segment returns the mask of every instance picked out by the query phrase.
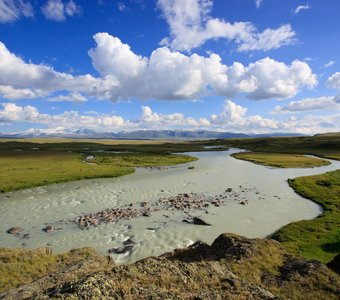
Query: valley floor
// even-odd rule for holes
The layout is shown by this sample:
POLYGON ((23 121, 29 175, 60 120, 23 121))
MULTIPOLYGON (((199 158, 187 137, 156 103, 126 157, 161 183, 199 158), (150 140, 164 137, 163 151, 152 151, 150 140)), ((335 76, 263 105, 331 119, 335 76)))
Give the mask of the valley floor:
MULTIPOLYGON (((51 297, 63 299, 75 299, 81 297, 89 299, 99 298, 114 299, 124 298, 139 299, 145 297, 187 299, 197 297, 204 299, 227 297, 231 299, 247 298, 252 299, 289 299, 338 299, 340 287, 339 277, 318 261, 308 261, 304 259, 317 259, 325 263, 333 259, 340 250, 340 169, 326 174, 289 179, 290 186, 299 194, 321 205, 324 211, 322 215, 313 220, 290 223, 271 236, 283 244, 267 239, 249 239, 227 234, 221 236, 210 246, 201 243, 195 244, 187 249, 167 254, 157 258, 148 258, 130 265, 116 267, 109 258, 96 254, 92 249, 74 250, 69 253, 60 255, 51 255, 46 248, 35 251, 0 249, 0 290, 4 292, 0 297, 6 299, 25 298, 47 299, 51 297)), ((39 146, 39 150, 27 149, 32 148, 32 144, 25 144, 26 150, 20 143, 0 144, 1 191, 6 191, 67 180, 123 175, 132 172, 135 166, 160 166, 193 161, 193 157, 178 155, 170 155, 169 152, 204 151, 203 143, 184 144, 115 145, 104 146, 107 151, 130 151, 134 149, 138 154, 124 153, 96 154, 89 159, 93 145, 84 148, 84 145, 59 145, 57 150, 55 144, 39 146)), ((266 153, 241 154, 236 157, 278 167, 306 167, 328 164, 325 160, 295 156, 304 153, 335 159, 340 158, 340 148, 337 141, 316 137, 313 145, 307 138, 303 144, 303 138, 281 139, 219 141, 204 143, 223 147, 236 146, 266 153), (323 143, 331 146, 322 147, 323 143)))

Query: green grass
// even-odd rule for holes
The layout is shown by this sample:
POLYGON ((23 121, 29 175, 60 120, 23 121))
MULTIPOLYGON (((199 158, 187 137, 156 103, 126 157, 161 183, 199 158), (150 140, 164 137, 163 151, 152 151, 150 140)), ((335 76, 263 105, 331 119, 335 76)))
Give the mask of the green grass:
POLYGON ((95 155, 95 159, 90 161, 96 164, 88 164, 84 162, 86 156, 79 153, 61 151, 41 150, 11 151, 0 151, 0 192, 6 192, 26 188, 60 182, 84 179, 122 176, 134 172, 134 167, 145 166, 163 166, 184 163, 196 160, 196 158, 184 155, 175 155, 155 153, 135 153, 103 154, 95 155))
POLYGON ((334 256, 340 252, 340 227, 339 223, 340 217, 340 169, 320 175, 301 177, 289 180, 290 186, 299 194, 321 205, 324 211, 322 215, 315 219, 291 223, 285 226, 272 235, 273 238, 281 242, 288 250, 291 254, 300 254, 304 257, 310 259, 317 259, 325 263, 331 260, 334 256))
POLYGON ((274 153, 252 152, 242 152, 231 155, 236 158, 252 162, 258 164, 267 166, 271 166, 281 168, 304 168, 324 166, 330 164, 330 162, 326 160, 310 157, 298 154, 290 154, 274 153))

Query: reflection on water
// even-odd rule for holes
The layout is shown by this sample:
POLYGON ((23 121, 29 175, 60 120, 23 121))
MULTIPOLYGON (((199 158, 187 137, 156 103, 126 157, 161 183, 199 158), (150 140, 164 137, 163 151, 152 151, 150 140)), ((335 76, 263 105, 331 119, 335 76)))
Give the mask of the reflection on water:
POLYGON ((87 180, 58 184, 15 192, 1 195, 0 218, 0 247, 16 247, 35 248, 39 246, 50 245, 55 253, 64 252, 71 249, 86 246, 93 247, 103 254, 107 254, 109 249, 122 247, 125 243, 133 243, 133 251, 113 255, 117 261, 125 262, 137 260, 150 255, 158 255, 179 247, 184 247, 198 240, 210 243, 222 232, 231 232, 251 237, 265 237, 284 225, 293 221, 314 218, 321 212, 319 206, 295 194, 286 182, 288 178, 322 173, 340 168, 340 162, 333 161, 331 166, 309 169, 280 169, 268 168, 232 158, 228 155, 238 150, 217 152, 189 153, 199 158, 198 161, 183 165, 160 170, 137 169, 135 173, 120 178, 87 180), (203 193, 208 196, 223 194, 229 187, 240 195, 239 200, 248 200, 248 205, 241 205, 234 199, 227 200, 224 205, 219 207, 211 206, 207 210, 193 210, 190 215, 202 218, 213 226, 200 226, 188 224, 182 222, 186 216, 181 211, 161 210, 152 213, 150 217, 143 217, 106 224, 84 230, 80 230, 76 224, 62 224, 62 229, 47 233, 41 230, 47 225, 62 220, 71 220, 84 213, 97 212, 107 208, 119 207, 129 204, 136 205, 141 202, 155 202, 161 197, 169 197, 182 193, 203 193), (20 238, 7 234, 6 230, 14 226, 25 228, 20 238), (23 233, 29 233, 30 239, 22 239, 23 233), (187 168, 194 165, 194 169, 187 168))

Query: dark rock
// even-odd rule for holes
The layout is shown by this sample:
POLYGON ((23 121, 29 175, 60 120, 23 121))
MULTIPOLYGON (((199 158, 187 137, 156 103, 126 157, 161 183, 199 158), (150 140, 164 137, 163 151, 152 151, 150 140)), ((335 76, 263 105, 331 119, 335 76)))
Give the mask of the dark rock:
POLYGON ((191 220, 184 219, 182 222, 190 224, 199 225, 211 226, 211 224, 207 223, 203 220, 197 217, 195 217, 191 220))
POLYGON ((55 230, 55 228, 53 226, 49 225, 46 226, 46 227, 41 230, 46 231, 44 232, 49 233, 55 230))
POLYGON ((124 254, 128 252, 132 252, 133 248, 133 246, 131 245, 125 245, 127 246, 123 246, 118 248, 112 248, 108 250, 108 253, 120 254, 124 254))
POLYGON ((228 188, 227 187, 226 192, 232 192, 232 188, 228 188))
POLYGON ((142 216, 146 217, 150 217, 151 216, 151 212, 150 211, 146 211, 142 213, 142 216))
POLYGON ((193 224, 197 225, 201 225, 210 226, 212 225, 199 218, 195 217, 193 220, 193 224))
POLYGON ((233 258, 239 260, 239 259, 253 256, 255 252, 253 245, 256 244, 256 239, 248 239, 244 237, 232 234, 221 234, 213 243, 211 246, 212 250, 217 257, 223 258, 228 257, 233 258))
POLYGON ((339 254, 335 256, 331 261, 327 263, 327 267, 328 267, 334 271, 335 272, 339 274, 340 274, 340 254, 339 254))
POLYGON ((177 259, 184 261, 202 260, 208 256, 210 252, 210 246, 204 242, 198 241, 191 245, 186 249, 185 250, 181 249, 176 249, 172 255, 172 258, 177 259))
POLYGON ((281 277, 281 279, 286 280, 290 280, 294 278, 297 274, 301 276, 308 276, 316 273, 323 272, 325 273, 326 266, 317 260, 309 260, 307 261, 303 259, 297 258, 291 256, 287 256, 287 258, 284 264, 280 269, 281 277))
POLYGON ((129 245, 133 245, 136 243, 130 238, 123 242, 123 245, 126 245, 124 246, 129 245))
POLYGON ((152 228, 154 227, 147 227, 146 230, 155 231, 160 229, 158 227, 152 228))
POLYGON ((8 228, 7 233, 15 235, 18 235, 22 230, 23 232, 23 228, 19 227, 13 227, 9 229, 8 228))
POLYGON ((244 200, 240 202, 241 205, 245 205, 248 204, 248 200, 244 200))
POLYGON ((29 239, 30 238, 30 234, 29 233, 25 233, 23 236, 23 239, 29 239))

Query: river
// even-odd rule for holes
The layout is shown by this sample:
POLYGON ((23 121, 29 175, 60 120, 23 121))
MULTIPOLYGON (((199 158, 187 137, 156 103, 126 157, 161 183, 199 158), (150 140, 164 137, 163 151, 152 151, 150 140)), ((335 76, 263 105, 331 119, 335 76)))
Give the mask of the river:
POLYGON ((230 232, 250 237, 265 237, 290 222, 314 218, 323 211, 318 205, 297 195, 287 184, 287 179, 307 175, 319 174, 340 168, 340 162, 331 160, 332 164, 324 167, 301 169, 281 169, 262 166, 233 158, 229 154, 241 151, 238 149, 231 149, 227 151, 187 153, 200 159, 194 162, 162 169, 153 169, 137 168, 135 173, 118 178, 85 180, 57 184, 7 193, 0 195, 0 247, 22 247, 28 249, 49 245, 54 253, 60 253, 75 248, 89 246, 104 254, 108 254, 109 249, 121 246, 128 238, 134 242, 133 251, 122 254, 111 254, 118 263, 132 262, 148 256, 161 254, 179 247, 185 247, 199 240, 210 243, 221 233, 230 232), (138 205, 141 201, 152 202, 160 198, 174 196, 180 193, 201 193, 208 196, 219 195, 226 195, 226 188, 231 188, 239 197, 229 197, 221 207, 210 206, 204 210, 191 210, 190 215, 200 217, 213 226, 202 226, 183 223, 183 219, 188 218, 183 212, 172 210, 161 210, 153 212, 150 217, 140 217, 92 227, 87 230, 80 230, 76 224, 62 224, 62 229, 47 233, 41 230, 48 224, 53 224, 62 219, 73 219, 84 213, 100 211, 107 208, 113 208, 126 204, 138 205), (29 233, 30 239, 25 239, 8 234, 6 230, 14 226, 24 227, 23 233, 29 233), (249 201, 246 206, 239 203, 245 200, 249 201), (187 169, 192 165, 194 169, 187 169))

